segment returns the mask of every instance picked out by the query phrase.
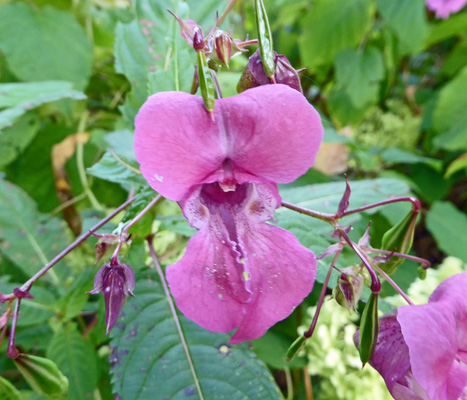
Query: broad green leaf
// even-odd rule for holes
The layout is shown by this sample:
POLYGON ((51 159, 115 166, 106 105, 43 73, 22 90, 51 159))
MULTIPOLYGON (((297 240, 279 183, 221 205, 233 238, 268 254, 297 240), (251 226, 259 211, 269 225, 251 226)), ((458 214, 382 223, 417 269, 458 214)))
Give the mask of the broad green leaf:
POLYGON ((9 32, 0 36, 0 49, 5 55, 10 69, 20 80, 29 81, 63 80, 73 82, 74 89, 83 90, 86 86, 92 71, 92 48, 83 28, 79 24, 73 15, 47 6, 43 8, 34 9, 25 3, 16 3, 3 4, 0 8, 0 32, 9 32))
POLYGON ((412 164, 421 163, 426 164, 438 171, 440 171, 443 165, 442 161, 437 159, 426 157, 407 151, 394 147, 383 150, 380 155, 384 162, 390 165, 395 164, 412 164))
POLYGON ((338 53, 342 50, 348 47, 354 47, 361 41, 364 35, 370 27, 370 25, 374 8, 371 0, 347 0, 344 2, 340 0, 314 0, 309 10, 303 19, 302 24, 303 33, 299 42, 301 57, 305 66, 313 70, 320 65, 331 64, 338 53))
POLYGON ((28 111, 43 104, 67 98, 78 100, 86 99, 86 96, 81 92, 72 89, 72 83, 63 81, 48 81, 44 82, 20 83, 8 83, 0 84, 0 109, 4 109, 0 111, 0 138, 2 135, 2 129, 12 125, 17 119, 28 111))
POLYGON ((410 52, 415 53, 421 50, 429 31, 426 15, 425 2, 422 0, 377 0, 377 5, 378 11, 383 19, 389 26, 396 35, 403 46, 402 51, 404 53, 410 52))
POLYGON ((186 84, 187 78, 183 77, 187 67, 187 43, 181 39, 177 20, 167 12, 168 8, 182 17, 187 18, 188 8, 186 3, 169 0, 155 1, 141 0, 136 3, 136 19, 129 24, 118 23, 116 31, 116 37, 115 54, 117 71, 126 75, 132 86, 132 90, 122 110, 126 118, 132 121, 137 111, 149 95, 154 94, 160 84, 162 90, 166 90, 166 85, 172 90, 185 90, 191 86, 191 80, 194 69, 191 69, 190 84, 186 84), (151 76, 148 87, 148 74, 151 76), (179 57, 178 51, 182 52, 179 57), (168 79, 169 83, 164 82, 168 79))
MULTIPOLYGON (((22 189, 0 178, 0 250, 4 254, 29 276, 33 275, 63 249, 67 247, 67 239, 63 222, 57 218, 51 218, 39 213, 34 202, 22 189)), ((66 264, 61 260, 48 274, 49 278, 56 284, 67 276, 66 264)))
POLYGON ((467 171, 467 153, 465 153, 460 156, 450 163, 446 170, 445 177, 449 177, 461 170, 466 169, 467 171))
POLYGON ((431 27, 428 37, 426 38, 425 45, 426 47, 430 46, 435 43, 439 42, 457 34, 463 34, 467 28, 467 13, 458 13, 460 14, 451 15, 448 19, 439 22, 431 27))
POLYGON ((365 105, 361 107, 356 107, 353 103, 347 91, 343 88, 339 88, 332 92, 329 97, 327 102, 333 122, 338 126, 343 127, 348 125, 357 126, 361 123, 368 111, 368 107, 365 105))
POLYGON ((18 358, 14 359, 15 364, 25 379, 34 391, 45 396, 51 400, 63 400, 67 397, 68 387, 68 380, 57 367, 55 363, 46 358, 24 354, 20 354, 18 358))
POLYGON ((90 342, 83 339, 81 335, 77 329, 76 324, 68 323, 57 331, 51 341, 47 353, 47 357, 54 361, 63 374, 68 377, 69 385, 67 400, 88 400, 92 395, 97 386, 98 376, 96 355, 90 342))
POLYGON ((132 187, 143 187, 148 185, 137 168, 137 164, 135 161, 131 162, 130 161, 119 157, 118 160, 113 154, 106 152, 98 163, 87 169, 87 172, 92 175, 107 181, 118 183, 124 188, 128 190, 132 187))
POLYGON ((15 124, 9 127, 2 129, 0 135, 0 168, 12 162, 31 142, 39 129, 39 120, 36 115, 30 113, 22 116, 17 120, 15 124))
POLYGON ((195 384, 197 380, 204 400, 213 400, 220 399, 265 400, 282 399, 281 395, 273 380, 271 375, 262 362, 257 360, 246 344, 228 345, 229 335, 209 332, 178 314, 177 315, 183 329, 184 338, 188 344, 189 356, 194 367, 196 379, 190 369, 188 360, 167 299, 163 291, 159 280, 151 273, 148 277, 137 281, 135 293, 136 297, 129 300, 123 311, 123 315, 112 332, 114 352, 111 357, 114 393, 127 400, 201 399, 195 384))
POLYGON ((376 101, 378 95, 379 83, 384 78, 384 68, 383 57, 380 51, 374 47, 369 47, 364 50, 345 49, 338 54, 335 60, 335 68, 337 83, 343 87, 350 98, 355 107, 359 108, 367 106, 376 101))
POLYGON ((23 400, 21 396, 21 394, 9 381, 4 378, 0 376, 0 398, 4 400, 23 400))
POLYGON ((131 161, 135 161, 136 159, 133 146, 134 140, 134 136, 132 132, 128 130, 123 130, 119 131, 114 131, 109 133, 105 136, 105 140, 107 144, 107 149, 112 150, 118 155, 123 157, 131 161))
POLYGON ((467 263, 467 247, 464 245, 467 241, 467 216, 456 208, 451 202, 435 202, 427 214, 426 219, 427 228, 435 239, 440 249, 448 255, 460 258, 467 263))
POLYGON ((467 98, 465 94, 467 91, 467 67, 463 67, 465 68, 452 80, 445 85, 441 90, 439 94, 439 98, 433 113, 433 129, 439 134, 434 140, 434 144, 440 148, 454 151, 467 149, 467 114, 465 111, 467 108, 467 98))

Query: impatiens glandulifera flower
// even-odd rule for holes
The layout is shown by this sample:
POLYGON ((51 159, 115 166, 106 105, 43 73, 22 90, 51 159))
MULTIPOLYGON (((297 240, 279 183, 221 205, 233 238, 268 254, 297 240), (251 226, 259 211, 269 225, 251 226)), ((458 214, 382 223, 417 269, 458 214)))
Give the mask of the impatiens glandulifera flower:
MULTIPOLYGON (((249 62, 247 65, 237 86, 238 92, 242 92, 248 89, 262 85, 267 85, 273 83, 269 77, 265 73, 259 50, 258 50, 249 58, 249 62)), ((302 90, 299 76, 297 71, 292 66, 287 58, 274 52, 275 62, 275 79, 276 83, 284 84, 302 93, 302 90)))
POLYGON ((426 305, 404 306, 399 308, 397 314, 387 315, 380 319, 380 332, 375 352, 370 364, 381 373, 390 392, 396 400, 463 400, 467 398, 467 272, 450 277, 441 283, 431 296, 426 305))
POLYGON ((123 264, 116 258, 112 258, 111 262, 103 265, 98 272, 94 280, 94 289, 86 293, 93 294, 104 292, 106 323, 106 333, 107 335, 115 324, 128 296, 134 297, 133 292, 135 285, 135 279, 133 270, 129 265, 123 264))
POLYGON ((436 17, 438 18, 447 19, 450 14, 456 13, 466 6, 467 0, 427 0, 426 3, 428 8, 432 11, 436 12, 436 17))
POLYGON ((167 278, 173 295, 179 308, 186 316, 208 330, 220 332, 228 332, 238 327, 230 343, 237 343, 258 338, 271 326, 288 316, 312 289, 316 273, 316 260, 312 252, 301 245, 290 232, 266 223, 273 218, 274 210, 282 204, 276 183, 289 183, 307 171, 312 165, 322 139, 323 130, 319 115, 301 94, 283 85, 267 85, 250 90, 236 96, 215 101, 214 121, 206 111, 200 97, 178 92, 162 92, 150 97, 140 110, 135 121, 135 152, 143 175, 155 190, 170 200, 178 201, 188 222, 199 231, 188 242, 186 252, 181 260, 167 268, 167 278))

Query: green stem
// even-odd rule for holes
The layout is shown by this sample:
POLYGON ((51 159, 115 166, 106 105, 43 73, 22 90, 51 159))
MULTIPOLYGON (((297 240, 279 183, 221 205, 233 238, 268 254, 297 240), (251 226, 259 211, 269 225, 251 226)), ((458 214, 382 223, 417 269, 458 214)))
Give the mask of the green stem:
POLYGON ((164 274, 160 265, 152 242, 154 237, 150 236, 147 240, 151 256, 154 262, 155 267, 159 276, 173 317, 180 339, 182 345, 186 356, 195 385, 200 400, 204 400, 204 398, 196 372, 194 366, 187 342, 186 341, 183 330, 181 326, 179 318, 166 281, 164 274))

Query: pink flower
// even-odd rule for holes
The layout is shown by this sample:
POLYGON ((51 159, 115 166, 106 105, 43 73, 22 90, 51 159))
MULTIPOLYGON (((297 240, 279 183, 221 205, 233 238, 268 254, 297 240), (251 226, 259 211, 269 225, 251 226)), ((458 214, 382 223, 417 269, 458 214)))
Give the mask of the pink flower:
POLYGON ((432 11, 436 12, 436 17, 438 18, 447 19, 451 13, 456 13, 459 11, 467 4, 467 0, 427 0, 427 7, 432 11))
POLYGON ((400 307, 396 315, 387 315, 380 319, 380 331, 374 356, 370 363, 383 377, 389 390, 396 400, 467 400, 467 273, 462 273, 443 281, 431 296, 428 303, 424 305, 400 307))
POLYGON ((185 254, 179 262, 167 268, 167 278, 178 307, 186 316, 208 330, 226 332, 238 328, 230 343, 236 343, 257 338, 278 321, 288 316, 312 289, 316 273, 316 260, 312 252, 301 245, 290 232, 266 223, 273 218, 274 211, 281 203, 276 183, 289 183, 309 169, 321 144, 323 130, 319 115, 300 93, 283 85, 268 85, 249 90, 237 96, 216 101, 213 121, 205 109, 202 98, 179 92, 159 93, 149 98, 137 115, 135 123, 135 150, 143 175, 154 189, 164 196, 179 203, 188 222, 199 231, 189 240, 185 254))

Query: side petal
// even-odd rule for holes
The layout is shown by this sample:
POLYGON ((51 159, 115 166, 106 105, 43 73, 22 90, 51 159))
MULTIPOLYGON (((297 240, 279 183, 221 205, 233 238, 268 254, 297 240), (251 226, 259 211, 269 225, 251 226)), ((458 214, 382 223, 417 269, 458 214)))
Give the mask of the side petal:
POLYGON ((239 224, 239 235, 240 244, 245 256, 244 262, 247 273, 246 279, 252 294, 251 301, 243 305, 243 318, 230 342, 234 344, 259 338, 274 324, 290 315, 295 307, 299 305, 312 290, 316 274, 316 260, 314 254, 303 246, 299 242, 291 232, 262 222, 250 230, 248 226, 239 224))
POLYGON ((323 135, 323 129, 319 115, 302 94, 285 85, 277 84, 256 87, 248 90, 236 96, 220 100, 216 105, 218 107, 221 126, 225 133, 229 147, 228 155, 235 165, 253 175, 277 183, 289 183, 307 171, 312 165, 321 143, 323 135))
POLYGON ((222 149, 217 124, 213 122, 204 107, 203 101, 201 97, 179 92, 162 92, 148 98, 140 110, 135 120, 135 138, 134 145, 136 158, 140 164, 142 174, 153 189, 171 200, 177 201, 181 199, 192 186, 203 182, 206 177, 221 166, 225 158, 225 149, 222 149))
POLYGON ((426 391, 430 398, 438 400, 447 400, 448 384, 450 373, 456 358, 457 346, 456 319, 444 302, 436 302, 423 305, 399 307, 397 319, 401 326, 401 330, 408 347, 413 375, 417 381, 426 391))

